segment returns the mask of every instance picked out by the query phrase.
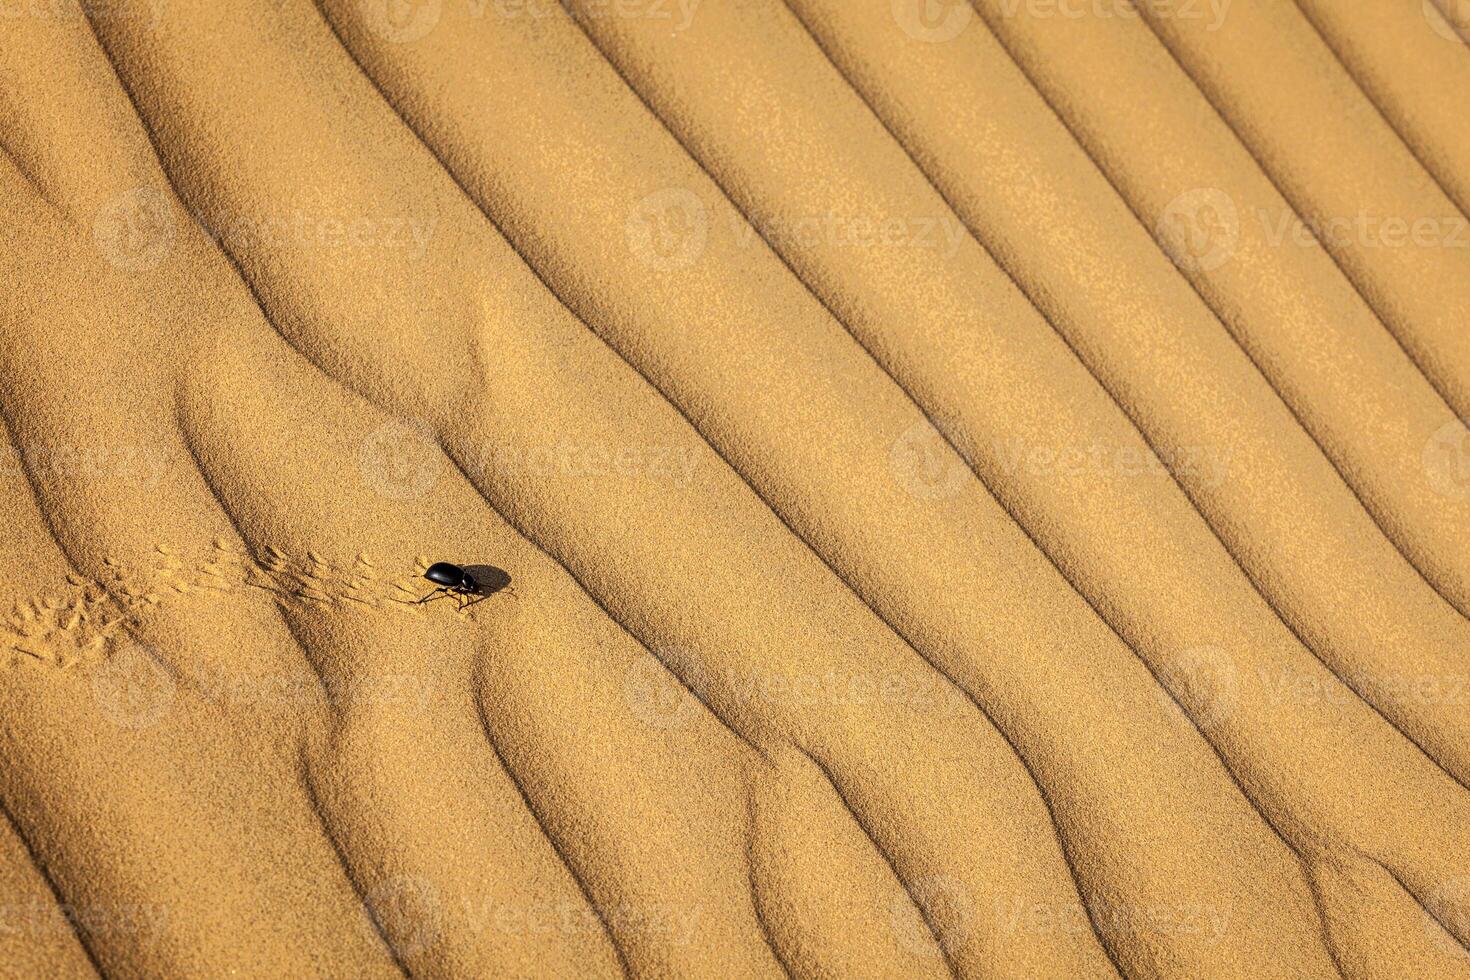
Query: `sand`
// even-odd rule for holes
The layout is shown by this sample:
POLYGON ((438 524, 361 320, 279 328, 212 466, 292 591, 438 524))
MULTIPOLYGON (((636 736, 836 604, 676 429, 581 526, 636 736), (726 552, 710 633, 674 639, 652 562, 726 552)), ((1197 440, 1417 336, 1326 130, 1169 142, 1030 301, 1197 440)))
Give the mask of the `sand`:
POLYGON ((0 669, 0 976, 247 977, 958 977, 1470 977, 1470 138, 1462 123, 1470 17, 1453 2, 1014 0, 189 0, 59 3, 0 3, 0 283, 0 669), (421 605, 429 563, 508 572, 510 589, 421 605))

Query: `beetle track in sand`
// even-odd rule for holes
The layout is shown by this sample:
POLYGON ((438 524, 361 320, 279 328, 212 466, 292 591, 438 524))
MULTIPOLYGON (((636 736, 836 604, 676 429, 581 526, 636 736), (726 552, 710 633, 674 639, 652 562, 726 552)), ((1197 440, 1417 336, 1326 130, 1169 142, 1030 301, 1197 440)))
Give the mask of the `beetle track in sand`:
POLYGON ((190 562, 180 550, 162 543, 155 545, 150 563, 142 566, 111 557, 103 558, 104 574, 98 581, 70 572, 59 586, 13 601, 0 619, 0 661, 11 669, 26 661, 63 669, 96 665, 107 658, 115 638, 128 621, 172 598, 211 599, 248 587, 263 590, 283 605, 406 612, 416 609, 426 588, 420 578, 430 563, 423 555, 415 558, 415 574, 390 579, 381 577, 380 566, 362 551, 338 567, 313 549, 301 561, 270 545, 262 548, 258 559, 220 537, 206 556, 190 562))

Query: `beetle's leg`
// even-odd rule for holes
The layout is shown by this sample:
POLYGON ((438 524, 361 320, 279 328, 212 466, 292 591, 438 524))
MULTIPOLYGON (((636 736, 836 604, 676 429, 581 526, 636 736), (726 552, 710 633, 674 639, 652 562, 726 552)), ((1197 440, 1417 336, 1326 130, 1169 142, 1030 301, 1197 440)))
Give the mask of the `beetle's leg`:
POLYGON ((440 593, 447 594, 446 590, 441 586, 419 600, 417 604, 422 604, 429 601, 433 598, 438 597, 440 593))

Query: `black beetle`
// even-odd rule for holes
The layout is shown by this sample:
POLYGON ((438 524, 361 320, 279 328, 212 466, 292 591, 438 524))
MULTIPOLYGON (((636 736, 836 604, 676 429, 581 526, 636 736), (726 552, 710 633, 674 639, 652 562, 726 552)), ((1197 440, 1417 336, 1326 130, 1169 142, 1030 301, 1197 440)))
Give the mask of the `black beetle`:
POLYGON ((504 590, 514 594, 508 587, 511 580, 510 575, 503 570, 489 566, 473 566, 485 573, 483 582, 468 570, 450 562, 434 562, 424 573, 424 577, 437 585, 436 589, 419 600, 418 605, 443 595, 454 595, 459 601, 457 608, 461 610, 497 592, 504 590), (472 596, 479 596, 473 600, 468 598, 472 596))

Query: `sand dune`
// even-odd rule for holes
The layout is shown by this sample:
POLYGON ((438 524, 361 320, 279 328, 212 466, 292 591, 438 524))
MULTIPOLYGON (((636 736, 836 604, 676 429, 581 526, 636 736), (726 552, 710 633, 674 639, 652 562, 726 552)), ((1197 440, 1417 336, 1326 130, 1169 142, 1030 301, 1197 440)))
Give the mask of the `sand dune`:
POLYGON ((0 191, 6 206, 0 351, 3 691, 0 695, 0 976, 1437 977, 1470 973, 1470 149, 1458 106, 1470 72, 1469 19, 1453 0, 1048 2, 1040 0, 178 0, 124 3, 0 4, 0 191), (422 605, 429 563, 508 573, 511 588, 422 605))

